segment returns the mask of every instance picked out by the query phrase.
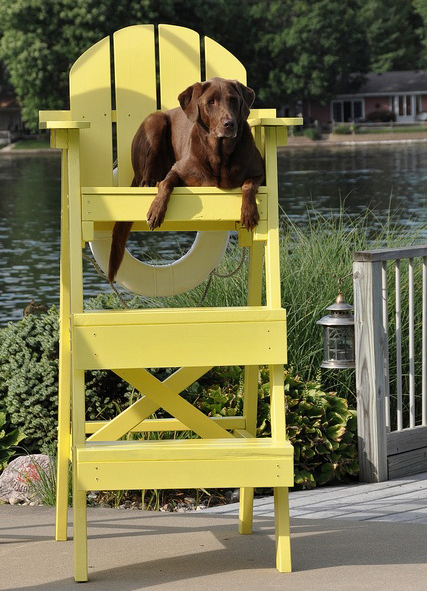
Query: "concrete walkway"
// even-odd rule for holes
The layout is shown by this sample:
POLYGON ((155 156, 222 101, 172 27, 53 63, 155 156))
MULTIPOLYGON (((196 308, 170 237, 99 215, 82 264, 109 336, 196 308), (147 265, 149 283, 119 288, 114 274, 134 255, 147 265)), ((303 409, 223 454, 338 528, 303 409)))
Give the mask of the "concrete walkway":
MULTIPOLYGON (((86 588, 96 591, 137 591, 145 589, 168 591, 276 590, 291 591, 420 591, 427 587, 427 474, 376 485, 355 485, 291 493, 293 574, 282 574, 275 571, 274 528, 271 499, 256 499, 253 536, 240 536, 237 532, 237 504, 192 513, 176 514, 93 508, 88 510, 90 581, 86 588)), ((72 541, 54 542, 54 512, 53 508, 1 505, 0 510, 0 590, 64 591, 78 588, 72 577, 73 561, 72 541)))

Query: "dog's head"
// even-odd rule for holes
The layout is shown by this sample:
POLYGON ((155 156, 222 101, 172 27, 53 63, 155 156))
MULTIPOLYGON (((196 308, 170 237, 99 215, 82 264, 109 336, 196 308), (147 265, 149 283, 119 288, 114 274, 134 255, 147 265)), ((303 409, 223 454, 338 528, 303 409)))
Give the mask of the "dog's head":
POLYGON ((201 125, 216 137, 236 138, 241 124, 248 118, 251 106, 255 98, 254 91, 236 80, 227 80, 220 78, 213 78, 205 82, 193 84, 180 94, 178 98, 181 107, 190 121, 201 125))

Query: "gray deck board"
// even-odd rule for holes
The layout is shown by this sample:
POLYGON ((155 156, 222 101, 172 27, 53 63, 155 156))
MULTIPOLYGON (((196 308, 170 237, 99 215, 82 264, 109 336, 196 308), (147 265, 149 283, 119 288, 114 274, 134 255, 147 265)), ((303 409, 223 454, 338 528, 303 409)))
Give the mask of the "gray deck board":
MULTIPOLYGON (((380 483, 359 483, 342 486, 324 487, 312 490, 294 491, 290 493, 290 511, 291 517, 313 519, 336 519, 354 521, 373 521, 427 524, 427 472, 380 483)), ((274 508, 272 496, 255 499, 254 514, 258 516, 274 516, 274 508)), ((238 504, 232 504, 205 510, 211 512, 233 514, 238 513, 238 504)))

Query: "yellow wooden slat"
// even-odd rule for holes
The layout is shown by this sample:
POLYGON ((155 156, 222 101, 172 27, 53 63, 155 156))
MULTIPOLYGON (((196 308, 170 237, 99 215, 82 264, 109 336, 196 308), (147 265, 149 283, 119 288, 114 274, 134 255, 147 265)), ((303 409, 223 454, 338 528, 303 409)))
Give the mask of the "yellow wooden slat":
POLYGON ((90 121, 90 129, 81 130, 80 144, 81 184, 85 186, 90 185, 112 185, 112 169, 113 157, 112 146, 111 95, 110 42, 108 37, 97 43, 85 52, 73 65, 70 72, 70 108, 72 121, 90 121))
POLYGON ((133 176, 133 171, 130 156, 130 150, 133 137, 144 118, 157 109, 155 48, 154 25, 137 25, 118 30, 114 35, 114 53, 116 101, 118 174, 118 186, 130 186, 133 176))
POLYGON ((303 119, 299 117, 293 118, 285 118, 261 117, 259 118, 251 118, 247 120, 250 126, 280 127, 285 126, 285 127, 290 126, 303 125, 303 119))
POLYGON ((161 108, 162 110, 174 108, 179 106, 177 97, 184 90, 191 85, 200 80, 200 39, 198 33, 192 30, 177 26, 171 25, 159 25, 159 49, 161 108))
MULTIPOLYGON (((241 226, 240 222, 233 220, 218 221, 200 220, 189 220, 187 221, 167 221, 163 222, 161 227, 154 230, 155 233, 170 231, 182 232, 203 231, 227 231, 227 232, 239 230, 241 226)), ((115 223, 114 221, 106 222, 95 222, 95 231, 112 231, 115 223)), ((132 225, 132 232, 137 231, 151 232, 146 222, 138 221, 132 225)), ((264 226, 263 222, 260 223, 264 226)), ((266 232, 262 235, 265 236, 266 232)), ((262 239, 265 240, 264 236, 262 239)))
POLYGON ((79 462, 89 462, 94 463, 136 461, 156 461, 173 460, 180 461, 190 459, 196 460, 219 459, 251 458, 258 459, 275 457, 280 458, 293 456, 293 449, 289 442, 283 442, 279 444, 272 438, 248 438, 244 437, 234 438, 226 438, 190 439, 135 441, 98 442, 87 443, 83 446, 78 446, 77 456, 79 462))
POLYGON ((104 463, 87 462, 78 464, 78 485, 83 490, 98 490, 147 489, 217 488, 256 487, 293 486, 293 458, 279 457, 269 458, 239 458, 227 460, 179 460, 164 460, 160 462, 129 462, 131 461, 104 463))
POLYGON ((234 308, 223 307, 211 308, 173 308, 151 309, 117 310, 103 310, 87 312, 73 315, 73 323, 74 327, 85 326, 94 328, 100 326, 153 325, 176 324, 185 327, 192 323, 203 323, 207 325, 213 323, 264 322, 286 321, 286 312, 283 308, 271 309, 266 306, 242 306, 234 308))
POLYGON ((235 79, 246 85, 247 81, 246 71, 242 63, 232 54, 226 49, 215 41, 208 37, 204 37, 205 55, 206 80, 215 77, 220 77, 228 79, 235 79))
POLYGON ((252 119, 265 118, 276 118, 276 109, 268 109, 264 108, 260 109, 255 108, 251 108, 250 110, 249 121, 252 119))
POLYGON ((40 129, 88 129, 91 125, 89 121, 53 120, 41 122, 39 126, 40 129))
POLYGON ((50 121, 66 121, 71 120, 71 112, 68 110, 39 110, 39 123, 50 121))
POLYGON ((75 326, 74 331, 74 338, 76 346, 75 358, 78 367, 84 369, 106 369, 144 367, 173 367, 180 366, 233 365, 282 364, 286 362, 286 345, 285 341, 286 321, 272 322, 242 322, 194 323, 183 326, 172 324, 99 326, 95 327, 75 326))
MULTIPOLYGON (((135 433, 158 432, 179 432, 189 430, 186 425, 177 419, 173 418, 166 418, 164 419, 145 419, 133 427, 130 432, 135 433)), ((244 429, 246 422, 246 418, 239 416, 231 416, 229 417, 210 417, 210 420, 219 424, 227 430, 232 430, 235 436, 240 436, 236 430, 244 429)), ((86 421, 85 426, 86 433, 90 434, 94 433, 109 423, 109 421, 86 421)))
MULTIPOLYGON (((166 215, 166 222, 211 221, 240 221, 242 199, 240 191, 232 193, 224 191, 197 195, 188 191, 174 191, 171 196, 166 215)), ((142 192, 138 187, 134 192, 127 191, 125 195, 117 191, 111 192, 105 189, 106 193, 97 195, 84 193, 82 197, 83 220, 92 221, 145 221, 150 206, 156 191, 148 191, 142 192)), ((267 220, 267 195, 260 192, 257 196, 258 209, 261 220, 267 220)), ((163 225, 160 230, 164 229, 163 225)))

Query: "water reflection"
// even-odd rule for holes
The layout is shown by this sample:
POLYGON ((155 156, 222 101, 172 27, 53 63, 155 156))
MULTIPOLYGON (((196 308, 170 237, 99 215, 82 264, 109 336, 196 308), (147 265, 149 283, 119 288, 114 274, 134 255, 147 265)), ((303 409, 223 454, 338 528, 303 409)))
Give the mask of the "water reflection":
MULTIPOLYGON (((425 222, 427 193, 427 144, 414 144, 325 148, 287 148, 279 153, 279 192, 282 209, 294 220, 304 223, 307 218, 307 211, 313 209, 326 215, 338 213, 343 201, 347 211, 354 216, 361 215, 367 207, 374 208, 379 219, 385 219, 390 211, 398 211, 401 223, 425 222)), ((59 303, 60 197, 60 159, 55 155, 43 156, 39 155, 29 156, 0 154, 0 246, 2 254, 0 262, 0 292, 1 296, 0 325, 21 318, 23 309, 32 298, 50 305, 59 303)), ((191 233, 184 236, 166 233, 133 234, 129 249, 137 256, 166 260, 174 259, 187 250, 193 239, 191 233)), ((110 289, 91 265, 85 262, 85 294, 89 297, 110 289)))
POLYGON ((307 209, 314 209, 323 213, 339 211, 342 203, 350 214, 359 215, 365 212, 367 207, 375 210, 380 219, 385 219, 389 213, 397 212, 402 222, 408 221, 415 214, 419 222, 426 221, 427 181, 427 144, 423 143, 405 144, 373 145, 327 148, 287 148, 279 153, 279 194, 282 207, 292 218, 304 220, 307 216, 307 209))

